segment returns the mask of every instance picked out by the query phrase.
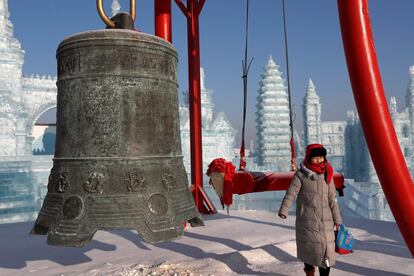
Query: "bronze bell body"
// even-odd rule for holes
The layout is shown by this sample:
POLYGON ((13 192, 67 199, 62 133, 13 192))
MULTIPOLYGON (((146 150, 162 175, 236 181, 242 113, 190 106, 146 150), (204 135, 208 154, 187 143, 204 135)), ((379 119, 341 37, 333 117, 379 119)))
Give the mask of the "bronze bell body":
POLYGON ((58 68, 57 123, 56 149, 48 185, 48 192, 33 229, 32 234, 48 234, 48 244, 67 246, 82 246, 89 242, 97 230, 122 229, 136 229, 145 241, 150 243, 174 239, 183 234, 183 223, 188 220, 195 225, 203 225, 188 186, 187 176, 183 165, 179 126, 177 71, 177 53, 171 44, 154 36, 130 30, 109 29, 80 33, 69 37, 60 44, 57 51, 58 68))

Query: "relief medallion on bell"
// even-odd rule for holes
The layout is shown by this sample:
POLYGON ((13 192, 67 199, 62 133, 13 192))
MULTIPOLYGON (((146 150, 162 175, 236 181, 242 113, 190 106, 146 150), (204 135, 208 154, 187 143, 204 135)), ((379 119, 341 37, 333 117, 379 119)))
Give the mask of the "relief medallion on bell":
POLYGON ((68 219, 72 220, 78 218, 82 213, 84 206, 84 204, 82 198, 76 195, 75 195, 68 197, 65 201, 62 209, 63 213, 63 218, 68 219))
POLYGON ((133 170, 126 173, 125 182, 127 186, 128 191, 133 192, 141 192, 145 191, 147 187, 146 186, 144 175, 144 170, 138 168, 138 169, 133 170))
POLYGON ((166 215, 168 211, 169 207, 168 201, 164 194, 159 193, 155 193, 150 196, 148 200, 148 206, 150 211, 155 215, 166 215))
POLYGON ((162 177, 162 182, 165 188, 169 189, 172 188, 176 188, 176 178, 173 174, 170 168, 168 167, 167 166, 164 170, 163 179, 162 177))
POLYGON ((57 192, 62 193, 64 193, 66 191, 70 184, 68 177, 69 173, 68 171, 64 171, 59 173, 58 178, 57 192))
POLYGON ((103 192, 104 187, 105 177, 104 173, 98 172, 91 172, 90 174, 89 172, 88 180, 84 182, 83 186, 86 191, 90 193, 97 193, 102 194, 103 192))

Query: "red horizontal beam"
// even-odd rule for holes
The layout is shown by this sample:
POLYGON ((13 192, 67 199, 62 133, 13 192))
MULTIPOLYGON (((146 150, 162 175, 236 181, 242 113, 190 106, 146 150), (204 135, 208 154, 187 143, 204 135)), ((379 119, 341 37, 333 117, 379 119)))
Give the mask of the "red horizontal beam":
MULTIPOLYGON (((242 194, 259 192, 272 191, 276 191, 287 190, 296 172, 256 172, 240 171, 233 177, 233 194, 242 194)), ((344 188, 344 177, 341 173, 335 172, 333 176, 335 186, 341 195, 344 188)))

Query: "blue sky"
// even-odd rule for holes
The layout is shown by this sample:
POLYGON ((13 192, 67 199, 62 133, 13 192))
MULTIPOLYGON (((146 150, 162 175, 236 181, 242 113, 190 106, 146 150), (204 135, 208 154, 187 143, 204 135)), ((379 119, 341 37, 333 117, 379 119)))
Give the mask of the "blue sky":
MULTIPOLYGON (((322 102, 322 120, 345 120, 346 110, 355 108, 345 62, 340 32, 336 1, 330 0, 305 1, 301 0, 286 0, 289 40, 289 52, 291 75, 291 87, 294 110, 296 114, 295 128, 302 129, 302 101, 309 78, 312 78, 322 102)), ((244 51, 245 0, 207 0, 200 17, 201 45, 201 62, 206 74, 206 87, 215 91, 213 95, 216 112, 224 111, 235 128, 241 132, 242 104, 242 95, 241 62, 244 51)), ((95 0, 73 0, 69 1, 55 0, 29 1, 9 0, 9 8, 14 26, 14 32, 26 52, 23 70, 24 74, 56 75, 56 66, 55 53, 57 46, 64 37, 82 31, 105 27, 96 12, 95 0)), ((414 63, 414 46, 413 26, 411 18, 414 10, 414 0, 396 0, 394 1, 369 1, 374 38, 387 97, 396 96, 399 108, 404 107, 404 99, 408 82, 408 67, 414 63)), ((249 76, 249 90, 247 122, 247 139, 255 139, 255 107, 261 73, 270 55, 272 55, 286 79, 281 8, 281 0, 250 0, 249 56, 254 57, 249 76)), ((186 90, 188 86, 187 73, 187 57, 186 20, 173 2, 173 42, 179 54, 179 91, 186 90)), ((153 0, 137 0, 137 16, 136 27, 144 32, 153 34, 153 0)), ((129 10, 129 0, 119 0, 124 10, 129 10)), ((104 0, 108 14, 112 0, 104 0)))

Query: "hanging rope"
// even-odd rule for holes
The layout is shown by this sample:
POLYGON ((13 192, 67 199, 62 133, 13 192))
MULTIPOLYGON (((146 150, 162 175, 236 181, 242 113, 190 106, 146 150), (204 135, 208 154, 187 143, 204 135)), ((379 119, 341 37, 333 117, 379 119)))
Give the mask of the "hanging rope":
POLYGON ((296 170, 297 165, 295 155, 294 136, 293 121, 292 104, 290 86, 291 88, 290 81, 289 65, 288 50, 288 43, 287 28, 286 19, 285 4, 285 0, 282 0, 283 22, 284 33, 285 51, 285 55, 287 74, 288 93, 289 103, 289 115, 290 121, 289 123, 291 135, 290 143, 291 149, 291 169, 292 171, 296 170))
POLYGON ((249 10, 249 0, 247 0, 246 10, 246 14, 245 37, 245 45, 244 60, 242 60, 242 67, 243 73, 242 77, 243 81, 243 91, 244 97, 243 112, 242 135, 242 141, 240 151, 240 159, 239 170, 244 170, 246 166, 245 155, 245 123, 246 119, 247 101, 247 79, 250 66, 253 60, 253 57, 250 61, 248 65, 247 64, 248 42, 248 32, 249 10))

